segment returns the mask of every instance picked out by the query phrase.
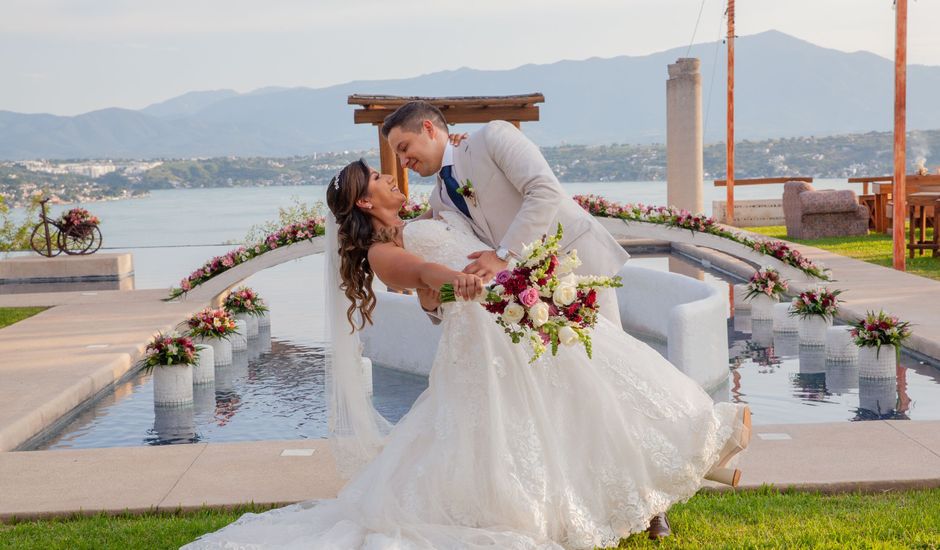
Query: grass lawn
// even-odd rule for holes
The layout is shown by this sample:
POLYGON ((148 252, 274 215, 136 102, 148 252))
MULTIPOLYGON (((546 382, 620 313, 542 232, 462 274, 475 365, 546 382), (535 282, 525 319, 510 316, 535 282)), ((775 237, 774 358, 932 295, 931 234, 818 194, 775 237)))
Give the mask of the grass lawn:
MULTIPOLYGON (((654 543, 640 533, 622 541, 620 548, 835 548, 940 548, 940 489, 867 495, 853 494, 833 496, 797 493, 782 493, 772 489, 723 494, 700 494, 669 512, 675 535, 664 542, 654 543)), ((64 520, 26 522, 0 526, 0 548, 33 549, 74 549, 177 548, 202 534, 220 528, 238 517, 242 511, 202 511, 194 513, 110 517, 102 516, 64 520)))
MULTIPOLYGON (((798 239, 787 239, 785 226, 765 226, 763 227, 749 227, 743 229, 774 238, 788 240, 826 250, 838 254, 882 266, 891 267, 893 259, 893 245, 891 236, 872 232, 868 236, 826 238, 810 240, 798 239)), ((940 280, 940 258, 932 258, 930 251, 926 251, 925 256, 906 257, 906 272, 921 276, 940 280)), ((928 239, 932 238, 932 229, 928 228, 928 239)))
POLYGON ((45 307, 22 307, 6 308, 0 307, 0 328, 2 328, 32 316, 46 309, 45 307))

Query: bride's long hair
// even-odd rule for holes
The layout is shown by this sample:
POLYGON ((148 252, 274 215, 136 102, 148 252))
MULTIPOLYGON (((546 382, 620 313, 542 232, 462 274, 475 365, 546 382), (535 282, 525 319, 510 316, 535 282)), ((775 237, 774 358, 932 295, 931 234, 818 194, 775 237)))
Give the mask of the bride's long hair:
POLYGON ((358 309, 360 319, 358 329, 363 329, 366 323, 372 324, 372 313, 376 305, 376 296, 372 287, 374 275, 368 260, 368 251, 374 239, 374 232, 370 216, 356 205, 357 200, 368 197, 369 182, 371 171, 364 159, 346 165, 331 181, 326 191, 327 206, 334 216, 336 221, 339 248, 341 287, 350 304, 347 313, 347 319, 353 331, 357 329, 354 315, 358 309))

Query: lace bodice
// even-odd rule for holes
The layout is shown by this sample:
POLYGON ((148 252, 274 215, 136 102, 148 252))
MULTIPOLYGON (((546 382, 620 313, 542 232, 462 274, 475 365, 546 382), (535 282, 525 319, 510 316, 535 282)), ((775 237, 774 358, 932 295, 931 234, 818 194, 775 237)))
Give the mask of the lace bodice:
POLYGON ((442 264, 452 269, 460 271, 470 262, 467 257, 470 253, 490 248, 476 237, 468 222, 462 215, 451 212, 442 212, 439 219, 416 220, 407 224, 404 229, 403 238, 405 249, 431 262, 442 264))

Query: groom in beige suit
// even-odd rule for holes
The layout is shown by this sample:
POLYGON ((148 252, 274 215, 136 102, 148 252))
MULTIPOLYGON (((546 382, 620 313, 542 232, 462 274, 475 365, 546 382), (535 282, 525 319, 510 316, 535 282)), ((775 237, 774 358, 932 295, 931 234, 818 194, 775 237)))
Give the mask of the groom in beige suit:
MULTIPOLYGON (((429 217, 445 210, 458 212, 467 218, 479 238, 492 248, 471 254, 465 272, 477 274, 487 282, 498 272, 506 268, 510 259, 519 255, 524 245, 555 231, 558 223, 564 227, 564 237, 560 244, 562 252, 575 248, 582 263, 577 273, 605 276, 614 276, 630 257, 602 225, 571 199, 559 183, 537 146, 512 125, 504 121, 490 122, 455 147, 449 142, 446 122, 440 110, 427 102, 415 101, 404 105, 385 119, 382 130, 403 166, 424 176, 437 175, 437 182, 431 194, 429 217), (472 193, 463 192, 468 187, 472 188, 472 193)), ((615 291, 606 289, 599 294, 600 313, 621 326, 615 291)))
MULTIPOLYGON (((490 249, 475 252, 467 258, 471 261, 464 270, 488 281, 498 272, 506 268, 510 259, 521 254, 522 246, 553 232, 560 222, 564 227, 564 238, 560 244, 563 252, 576 248, 583 263, 577 273, 613 277, 630 257, 604 227, 567 195, 538 148, 515 127, 504 121, 490 122, 455 146, 450 143, 446 121, 440 111, 429 103, 416 101, 405 104, 385 119, 382 130, 403 166, 423 176, 437 175, 437 181, 430 197, 430 211, 423 217, 431 217, 445 210, 457 211, 468 219, 476 234, 490 249), (472 197, 460 192, 472 186, 472 197)), ((621 326, 616 294, 613 289, 605 289, 599 295, 600 313, 621 326)), ((647 532, 650 538, 659 539, 670 535, 671 531, 665 513, 652 518, 647 532)), ((436 297, 429 298, 419 290, 422 305, 433 319, 436 297)))

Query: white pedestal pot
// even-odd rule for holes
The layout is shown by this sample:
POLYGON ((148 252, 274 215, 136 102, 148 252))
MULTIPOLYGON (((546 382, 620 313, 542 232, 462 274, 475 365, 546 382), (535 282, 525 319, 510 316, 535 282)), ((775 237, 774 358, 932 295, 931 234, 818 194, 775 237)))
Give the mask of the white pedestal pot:
POLYGON ((243 319, 236 319, 236 333, 232 335, 231 339, 233 351, 243 351, 247 349, 248 327, 247 321, 243 319))
POLYGON ((213 348, 214 362, 215 366, 228 366, 232 364, 232 343, 229 339, 211 338, 198 336, 193 338, 194 344, 199 345, 207 345, 213 348))
POLYGON ((154 404, 163 406, 188 404, 193 402, 193 369, 191 365, 176 364, 172 365, 158 365, 153 368, 154 388, 154 404))
POLYGON ((859 347, 858 354, 859 377, 870 379, 895 379, 897 374, 896 369, 897 364, 896 349, 894 345, 882 345, 879 349, 875 347, 859 347))
POLYGON ((799 334, 800 344, 806 346, 825 346, 827 334, 829 328, 832 324, 832 318, 817 315, 812 315, 799 319, 799 334))
POLYGON ((245 321, 247 326, 246 337, 251 338, 257 337, 259 328, 259 319, 257 316, 246 313, 239 313, 235 315, 236 321, 241 320, 245 321))
POLYGON ((751 308, 751 318, 754 320, 772 320, 774 307, 778 300, 774 297, 767 296, 766 294, 759 294, 752 297, 749 301, 751 308))
POLYGON ((197 363, 193 368, 193 384, 206 384, 214 381, 215 377, 215 356, 213 347, 205 344, 199 344, 196 346, 198 358, 197 363))

